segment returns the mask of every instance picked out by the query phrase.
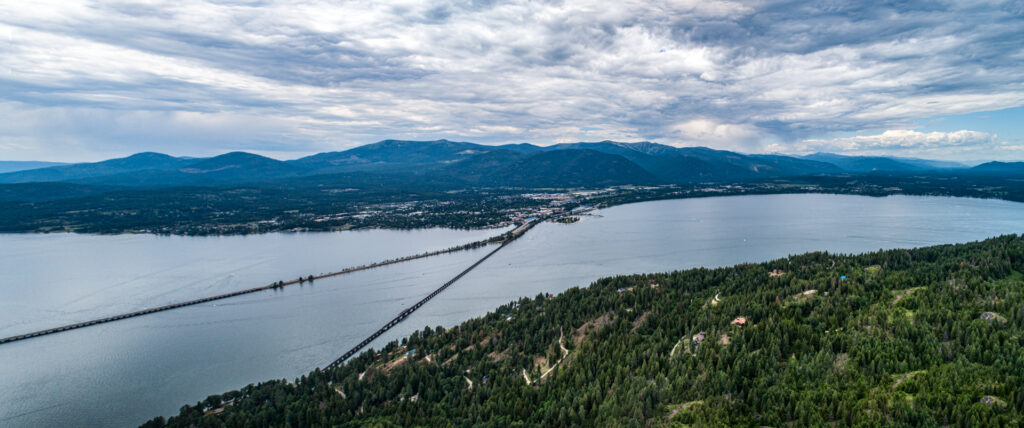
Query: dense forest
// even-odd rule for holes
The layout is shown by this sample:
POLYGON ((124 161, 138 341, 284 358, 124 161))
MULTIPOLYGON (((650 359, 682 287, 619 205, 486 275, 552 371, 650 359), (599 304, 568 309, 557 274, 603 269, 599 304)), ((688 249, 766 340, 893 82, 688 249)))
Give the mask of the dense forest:
POLYGON ((179 416, 150 420, 145 426, 241 427, 246 426, 771 426, 1020 426, 1024 421, 1024 339, 1024 238, 1010 235, 975 243, 849 255, 811 253, 763 263, 601 279, 588 287, 509 303, 488 315, 451 328, 427 327, 380 350, 366 352, 334 370, 313 372, 293 381, 279 380, 249 386, 182 407, 179 416))

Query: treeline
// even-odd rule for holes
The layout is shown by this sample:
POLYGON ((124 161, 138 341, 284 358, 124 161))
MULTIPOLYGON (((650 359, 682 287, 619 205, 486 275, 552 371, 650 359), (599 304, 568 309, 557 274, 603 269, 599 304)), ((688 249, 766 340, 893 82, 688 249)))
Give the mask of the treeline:
POLYGON ((582 203, 602 208, 617 205, 645 201, 716 196, 815 193, 858 195, 879 197, 897 195, 966 197, 1024 202, 1024 186, 1020 186, 1020 178, 1013 177, 957 174, 950 172, 934 171, 915 175, 907 173, 888 173, 819 175, 783 178, 765 181, 745 181, 687 186, 665 186, 653 188, 638 188, 632 191, 595 195, 582 203))
POLYGON ((897 194, 986 198, 1024 202, 1024 188, 1019 181, 1024 177, 1002 176, 989 176, 960 171, 947 172, 937 171, 916 173, 879 173, 845 176, 841 175, 833 176, 827 175, 804 177, 798 181, 810 183, 820 186, 823 190, 838 193, 878 196, 897 194))
MULTIPOLYGON (((492 226, 509 221, 511 213, 522 213, 548 206, 548 201, 522 197, 523 192, 546 192, 567 190, 551 189, 454 187, 453 183, 379 175, 374 180, 328 176, 307 177, 293 181, 261 183, 231 187, 181 187, 134 189, 105 187, 86 191, 72 185, 52 183, 0 184, 0 232, 57 232, 108 233, 141 232, 182 235, 222 235, 294 230, 324 231, 357 228, 388 228, 405 229, 429 227, 471 228, 492 226), (65 193, 65 197, 40 198, 34 196, 65 193)), ((996 198, 1024 202, 1024 189, 1018 178, 934 171, 915 175, 890 173, 821 175, 769 180, 706 183, 626 189, 580 199, 580 205, 607 206, 650 200, 724 195, 794 193, 831 193, 879 196, 899 194, 996 198)), ((560 207, 572 210, 576 203, 560 207)))
POLYGON ((332 187, 267 187, 210 188, 204 187, 123 190, 79 198, 39 201, 16 201, 0 202, 0 232, 55 232, 108 233, 141 232, 181 235, 223 235, 295 230, 322 231, 381 227, 401 229, 432 227, 467 228, 486 227, 508 221, 508 211, 539 206, 539 202, 504 191, 470 191, 454 193, 435 189, 409 190, 382 188, 351 189, 332 187))
POLYGON ((814 253, 759 264, 607 278, 553 297, 543 295, 506 304, 492 313, 450 329, 428 327, 381 350, 365 352, 337 369, 313 372, 292 382, 281 380, 252 385, 183 407, 176 417, 152 419, 146 426, 242 427, 247 426, 757 426, 1020 426, 1024 407, 1024 339, 1024 242, 1020 236, 1005 236, 978 243, 878 252, 855 256, 814 253))

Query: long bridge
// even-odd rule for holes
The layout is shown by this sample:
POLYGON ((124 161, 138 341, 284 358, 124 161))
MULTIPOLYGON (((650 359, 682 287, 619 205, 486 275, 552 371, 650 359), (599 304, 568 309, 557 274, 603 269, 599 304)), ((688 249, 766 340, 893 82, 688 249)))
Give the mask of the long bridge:
POLYGON ((374 340, 395 326, 421 307, 428 301, 443 291, 447 288, 494 254, 506 246, 511 241, 505 241, 497 248, 491 251, 472 265, 419 301, 401 312, 392 320, 331 363, 324 367, 324 369, 333 368, 339 366, 346 360, 355 354, 374 340))
MULTIPOLYGON (((286 281, 278 281, 267 285, 196 299, 141 310, 62 326, 4 338, 0 338, 0 345, 8 343, 53 334, 106 323, 199 304, 268 290, 278 289, 288 286, 306 282, 380 267, 433 256, 448 253, 482 247, 496 241, 499 237, 495 237, 446 249, 386 260, 366 265, 357 266, 318 275, 311 275, 286 281)), ((512 240, 516 238, 531 227, 535 223, 527 223, 506 234, 499 249, 512 240)), ((448 286, 446 285, 417 304, 416 308, 448 286)), ((475 264, 474 267, 498 250, 496 249, 475 264)), ((461 274, 449 282, 453 282, 462 276, 461 274)))
POLYGON ((428 295, 413 305, 399 313, 396 317, 338 358, 324 367, 324 370, 337 367, 341 365, 349 358, 356 354, 363 348, 367 346, 377 338, 398 324, 430 300, 439 294, 472 270, 537 224, 545 219, 539 219, 524 224, 509 233, 508 237, 503 241, 499 247, 491 251, 473 264, 445 283, 428 295))

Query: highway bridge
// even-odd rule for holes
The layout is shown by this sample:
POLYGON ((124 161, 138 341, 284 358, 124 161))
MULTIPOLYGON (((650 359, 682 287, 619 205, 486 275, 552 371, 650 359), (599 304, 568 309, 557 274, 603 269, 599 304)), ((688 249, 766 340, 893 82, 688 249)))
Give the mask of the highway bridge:
MULTIPOLYGON (((453 252, 482 247, 497 241, 496 237, 447 249, 387 260, 366 265, 357 266, 318 275, 311 275, 286 281, 279 281, 263 286, 160 306, 83 322, 76 323, 9 337, 0 338, 0 345, 8 343, 72 330, 111 322, 189 306, 268 290, 277 289, 296 284, 375 268, 438 255, 453 252)), ((505 238, 504 242, 519 236, 523 227, 519 227, 505 238)))
POLYGON ((355 355, 361 350, 387 331, 394 327, 430 300, 442 292, 493 255, 502 249, 544 219, 540 219, 525 224, 510 232, 508 238, 503 241, 499 247, 489 252, 480 259, 415 304, 399 313, 396 317, 338 358, 323 368, 328 369, 337 367, 341 365, 349 358, 355 355))

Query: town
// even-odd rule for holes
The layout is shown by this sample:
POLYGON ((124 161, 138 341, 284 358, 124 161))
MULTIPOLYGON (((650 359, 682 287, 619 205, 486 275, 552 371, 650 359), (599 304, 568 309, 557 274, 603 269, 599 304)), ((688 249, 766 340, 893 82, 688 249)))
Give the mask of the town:
POLYGON ((239 213, 232 211, 213 212, 202 222, 195 221, 124 230, 104 230, 99 233, 149 233, 179 235, 228 235, 282 231, 286 232, 331 231, 378 228, 412 228, 435 227, 472 228, 502 228, 521 224, 533 218, 550 218, 556 221, 566 216, 620 204, 650 200, 755 193, 808 192, 822 191, 819 185, 753 184, 721 184, 694 186, 667 185, 655 186, 616 186, 594 189, 558 189, 548 190, 530 189, 521 193, 507 190, 497 191, 470 191, 448 198, 429 198, 396 202, 374 203, 357 203, 338 211, 325 212, 323 204, 309 203, 307 210, 291 209, 273 213, 273 217, 241 222, 231 220, 239 213))

